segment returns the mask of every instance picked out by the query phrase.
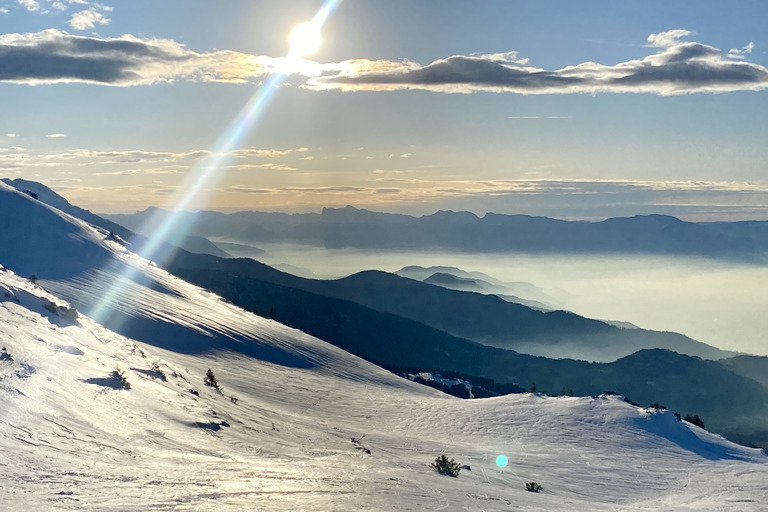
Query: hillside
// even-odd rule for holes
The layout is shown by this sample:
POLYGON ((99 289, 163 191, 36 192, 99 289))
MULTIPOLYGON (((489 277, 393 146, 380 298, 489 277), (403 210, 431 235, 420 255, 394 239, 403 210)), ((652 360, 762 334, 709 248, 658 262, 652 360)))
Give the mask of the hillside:
MULTIPOLYGON (((34 194, 36 199, 58 210, 69 214, 74 217, 113 233, 124 240, 130 242, 143 243, 144 236, 138 236, 132 231, 116 223, 82 208, 70 204, 66 199, 49 188, 37 182, 20 179, 11 180, 4 177, 2 182, 21 191, 34 194)), ((167 240, 173 245, 194 253, 207 254, 222 257, 229 257, 229 254, 212 243, 204 237, 192 235, 177 239, 167 240)))
MULTIPOLYGON (((208 328, 211 321, 227 319, 229 328, 246 336, 242 343, 270 347, 305 365, 283 365, 229 351, 209 350, 192 356, 165 350, 112 333, 81 314, 73 323, 42 307, 51 302, 65 308, 67 302, 0 267, 0 331, 4 340, 0 366, 0 444, 6 480, 0 500, 4 510, 111 510, 186 509, 219 511, 258 510, 430 510, 437 509, 502 511, 515 506, 534 511, 691 510, 740 510, 765 498, 768 460, 760 451, 737 446, 685 422, 677 422, 672 413, 636 408, 616 397, 550 398, 529 394, 470 401, 456 399, 396 377, 311 337, 242 311, 137 260, 139 268, 168 288, 145 305, 164 312, 170 296, 179 315, 164 320, 208 328), (442 452, 469 466, 455 478, 440 476, 428 464, 442 452), (222 390, 204 386, 203 377, 210 367, 222 390), (541 494, 526 492, 523 485, 532 480, 543 486, 541 494), (509 457, 509 466, 500 469, 494 462, 500 453, 509 457)), ((211 343, 228 334, 210 332, 211 343)))
MULTIPOLYGON (((733 354, 677 334, 635 329, 622 329, 603 322, 589 319, 564 311, 544 312, 494 296, 448 289, 379 271, 365 271, 339 280, 317 280, 300 278, 248 259, 223 259, 180 253, 166 263, 166 268, 204 286, 216 286, 219 279, 223 287, 228 277, 235 279, 240 290, 245 293, 243 278, 250 278, 251 286, 264 286, 262 282, 355 303, 370 309, 412 320, 451 335, 487 345, 545 357, 568 358, 609 362, 643 349, 662 348, 709 359, 719 359, 733 354), (217 277, 207 276, 211 271, 217 273, 217 277)), ((270 304, 271 296, 263 293, 254 307, 266 315, 276 304, 270 304)), ((300 315, 303 308, 298 301, 295 305, 300 315)))
MULTIPOLYGON (((612 365, 603 366, 568 360, 552 360, 481 345, 451 335, 418 322, 343 299, 334 299, 287 285, 301 280, 247 259, 239 269, 255 269, 271 278, 258 279, 226 270, 238 261, 178 252, 174 264, 184 261, 192 264, 183 275, 181 264, 173 271, 202 283, 219 293, 239 292, 226 298, 268 316, 274 307, 274 317, 387 367, 409 366, 429 370, 448 370, 518 384, 527 389, 533 381, 539 390, 552 394, 573 390, 576 394, 591 395, 614 389, 632 398, 660 402, 681 413, 699 414, 712 429, 755 442, 764 441, 753 434, 766 416, 767 390, 761 385, 722 366, 684 356, 685 372, 659 371, 654 364, 626 365, 622 372, 611 371, 612 365), (220 270, 194 266, 201 261, 216 261, 220 270), (272 301, 281 296, 288 307, 248 301, 272 301), (634 388, 622 389, 619 385, 631 374, 634 388), (294 302, 297 292, 303 299, 294 302)), ((0 213, 15 220, 0 232, 0 257, 22 275, 37 274, 40 283, 107 327, 133 339, 183 354, 203 354, 212 350, 228 350, 275 363, 300 367, 316 365, 267 343, 250 343, 252 330, 236 327, 243 324, 240 308, 219 310, 222 299, 209 293, 203 309, 192 311, 184 302, 189 293, 180 288, 183 280, 169 280, 161 270, 144 266, 141 260, 102 232, 0 184, 0 213)), ((402 281, 444 292, 465 294, 393 276, 402 281)), ((659 350, 660 366, 674 370, 675 365, 663 365, 661 360, 678 355, 659 350)))

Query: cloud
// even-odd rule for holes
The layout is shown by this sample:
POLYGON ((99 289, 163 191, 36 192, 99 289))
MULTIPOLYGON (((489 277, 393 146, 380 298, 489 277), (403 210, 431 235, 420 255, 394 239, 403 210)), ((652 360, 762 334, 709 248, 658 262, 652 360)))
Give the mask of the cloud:
MULTIPOLYGON (((243 171, 257 169, 265 169, 283 171, 296 171, 299 169, 285 164, 271 163, 249 164, 239 164, 228 166, 226 167, 235 169, 239 171, 243 171)), ((220 169, 220 166, 216 167, 220 169)))
POLYGON ((266 149, 252 147, 248 148, 238 149, 230 151, 227 155, 239 158, 253 157, 266 158, 274 158, 286 156, 296 152, 303 153, 308 151, 308 148, 303 147, 292 149, 278 149, 270 148, 266 149))
POLYGON ((244 193, 255 194, 267 194, 272 193, 276 190, 273 189, 255 188, 240 185, 226 187, 225 191, 230 192, 244 193))
POLYGON ((39 4, 36 0, 18 0, 18 3, 21 5, 26 9, 31 12, 37 12, 41 11, 41 8, 39 4))
POLYGON ((260 76, 273 72, 282 60, 256 56, 233 51, 217 51, 206 53, 197 53, 172 40, 166 39, 142 39, 127 34, 117 38, 102 38, 78 36, 54 29, 49 29, 38 33, 24 34, 13 33, 0 35, 0 81, 31 84, 73 83, 78 82, 117 86, 145 85, 172 82, 178 80, 200 81, 243 82, 252 77, 260 76))
POLYGON ((108 24, 111 20, 105 17, 100 11, 95 8, 90 8, 73 14, 68 23, 74 29, 79 30, 94 29, 96 24, 104 25, 108 24))
MULTIPOLYGON (((80 5, 87 6, 91 3, 86 0, 17 0, 18 4, 25 8, 27 11, 45 15, 51 13, 51 9, 58 13, 65 11, 72 5, 80 5)), ((92 9, 106 11, 113 11, 111 7, 94 2, 92 9)), ((6 8, 0 8, 0 13, 6 13, 10 11, 6 8)))
POLYGON ((18 136, 17 135, 16 133, 6 133, 5 136, 10 138, 14 138, 18 136))
MULTIPOLYGON (((238 170, 265 169, 277 171, 298 171, 297 167, 290 165, 291 161, 305 160, 309 157, 297 158, 309 150, 302 147, 290 149, 250 148, 215 154, 209 150, 192 149, 183 151, 112 150, 72 149, 56 152, 29 154, 23 148, 12 146, 4 148, 0 147, 0 154, 6 153, 12 150, 16 152, 24 152, 24 158, 17 156, 13 157, 15 168, 22 166, 40 168, 92 168, 98 166, 98 172, 92 175, 101 176, 124 176, 140 174, 178 174, 181 170, 205 162, 206 158, 226 156, 238 158, 224 166, 238 170), (273 159, 286 159, 289 161, 277 161, 273 159), (264 162, 264 158, 271 161, 264 162)), ((49 134, 48 137, 60 137, 65 134, 49 134)))
POLYGON ((63 138, 67 137, 67 134, 61 133, 55 133, 51 134, 47 134, 46 137, 49 138, 63 138))
POLYGON ((529 120, 532 119, 570 119, 569 117, 565 116, 508 116, 507 119, 529 120))
MULTIPOLYGON (((554 70, 546 70, 532 66, 515 52, 450 56, 425 65, 408 60, 399 61, 356 59, 324 64, 248 54, 229 50, 219 50, 203 53, 193 51, 170 39, 149 39, 126 35, 115 38, 83 37, 52 29, 32 34, 0 34, 0 81, 30 84, 43 84, 77 82, 117 86, 147 85, 179 81, 226 82, 241 83, 278 72, 296 75, 287 84, 303 83, 302 87, 313 90, 388 91, 411 89, 448 93, 470 93, 480 91, 526 94, 593 94, 602 92, 671 95, 710 92, 754 91, 768 88, 768 68, 746 60, 755 44, 725 52, 712 46, 684 40, 695 34, 689 30, 677 29, 649 35, 647 47, 654 51, 651 55, 610 65, 587 61, 554 70)), ((85 18, 77 27, 92 28, 88 23, 100 23, 94 18, 85 18)), ((518 116, 519 119, 557 119, 557 116, 518 116)), ((109 9, 98 5, 99 13, 109 9)))
POLYGON ((2 7, 0 7, 0 14, 8 14, 10 12, 9 9, 2 7))
POLYGON ((325 186, 323 187, 282 187, 276 190, 289 192, 312 193, 322 193, 345 192, 362 192, 370 190, 370 188, 358 186, 325 186))
POLYGON ((226 188, 225 191, 232 192, 259 194, 295 193, 312 194, 317 194, 358 193, 378 195, 396 194, 402 191, 398 188, 384 188, 357 186, 339 186, 305 187, 291 186, 271 188, 255 188, 244 185, 234 185, 226 188))
POLYGON ((751 42, 741 49, 730 49, 728 53, 728 57, 734 59, 744 59, 748 54, 752 53, 755 45, 751 42))
POLYGON ((682 39, 688 36, 695 35, 695 33, 684 29, 674 29, 668 31, 649 35, 647 39, 650 45, 655 47, 668 48, 681 44, 682 39))
POLYGON ((438 60, 424 66, 408 61, 399 62, 358 60, 341 63, 337 73, 309 79, 305 87, 317 90, 338 89, 344 91, 388 91, 414 89, 448 93, 469 93, 479 91, 506 92, 522 94, 627 93, 647 93, 663 95, 674 95, 707 92, 724 92, 768 89, 768 68, 744 61, 744 54, 752 50, 749 45, 734 56, 709 45, 682 41, 693 32, 678 29, 650 35, 647 42, 658 51, 649 56, 612 65, 586 62, 551 71, 525 65, 527 60, 519 59, 515 53, 478 56, 466 56, 458 55, 438 60))
POLYGON ((205 150, 193 150, 181 152, 163 152, 135 150, 96 151, 87 149, 74 149, 59 153, 52 153, 39 155, 39 159, 47 163, 59 162, 63 163, 77 161, 93 164, 129 163, 166 162, 188 160, 197 160, 211 156, 212 152, 205 150))
POLYGON ((109 172, 101 172, 93 173, 92 176, 128 176, 148 174, 153 175, 168 175, 181 174, 184 172, 178 168, 170 167, 165 168, 161 167, 162 168, 131 169, 109 172))
POLYGON ((0 170, 5 170, 18 169, 27 165, 31 161, 31 157, 23 148, 15 146, 0 149, 0 170))

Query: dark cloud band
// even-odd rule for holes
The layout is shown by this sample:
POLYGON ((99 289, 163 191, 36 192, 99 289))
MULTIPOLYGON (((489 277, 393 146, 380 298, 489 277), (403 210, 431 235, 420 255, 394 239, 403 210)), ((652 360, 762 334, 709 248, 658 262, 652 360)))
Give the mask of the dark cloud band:
POLYGON ((722 51, 711 46, 681 39, 692 34, 684 29, 649 35, 648 42, 657 51, 649 56, 612 65, 586 62, 550 71, 529 66, 527 59, 518 59, 516 52, 475 56, 456 55, 422 66, 412 62, 358 59, 338 63, 322 64, 306 61, 287 63, 285 59, 251 55, 232 51, 194 52, 169 39, 141 39, 128 35, 110 39, 76 36, 58 30, 48 30, 34 34, 0 34, 0 81, 34 84, 81 82, 118 86, 145 85, 181 80, 242 82, 281 70, 289 74, 306 77, 303 87, 315 90, 382 91, 417 89, 449 93, 469 93, 478 91, 507 92, 521 94, 626 93, 645 93, 668 95, 708 92, 754 91, 768 88, 768 68, 746 61, 745 55, 752 51, 752 43, 739 50, 722 51))

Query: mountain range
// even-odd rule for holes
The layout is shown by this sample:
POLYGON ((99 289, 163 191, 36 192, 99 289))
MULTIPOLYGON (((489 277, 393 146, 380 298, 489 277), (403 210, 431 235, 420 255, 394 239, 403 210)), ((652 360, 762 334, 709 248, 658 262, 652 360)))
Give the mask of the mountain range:
MULTIPOLYGON (((207 211, 194 213, 194 235, 250 244, 285 242, 320 245, 329 248, 408 250, 439 249, 472 252, 577 253, 632 253, 695 256, 765 262, 768 251, 768 222, 738 222, 694 223, 663 215, 651 215, 608 219, 600 222, 570 221, 523 215, 505 215, 489 213, 481 217, 469 212, 442 211, 420 217, 399 214, 379 213, 348 206, 340 209, 326 208, 320 213, 290 214, 258 212, 240 212, 229 214, 207 211)), ((135 230, 140 230, 147 219, 168 213, 152 208, 133 214, 119 214, 105 215, 109 219, 135 230)))

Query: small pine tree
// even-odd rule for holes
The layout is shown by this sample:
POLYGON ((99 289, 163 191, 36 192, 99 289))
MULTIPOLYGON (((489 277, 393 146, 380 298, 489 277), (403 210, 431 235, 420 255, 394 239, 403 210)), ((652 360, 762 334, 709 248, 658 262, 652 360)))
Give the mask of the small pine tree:
POLYGON ((683 419, 688 422, 697 426, 703 429, 705 428, 705 426, 703 420, 697 415, 686 415, 683 419))
POLYGON ((538 493, 543 490, 542 486, 535 482, 529 482, 525 484, 526 491, 536 493, 538 493))
POLYGON ((435 459, 435 460, 430 466, 436 471, 441 474, 450 476, 457 477, 460 471, 460 464, 453 459, 449 459, 443 454, 435 459))
POLYGON ((206 373, 204 380, 205 385, 211 387, 215 389, 220 390, 220 387, 211 369, 209 368, 206 373))
POLYGON ((530 391, 531 393, 535 393, 537 392, 536 383, 534 382, 532 382, 530 387, 530 391))

